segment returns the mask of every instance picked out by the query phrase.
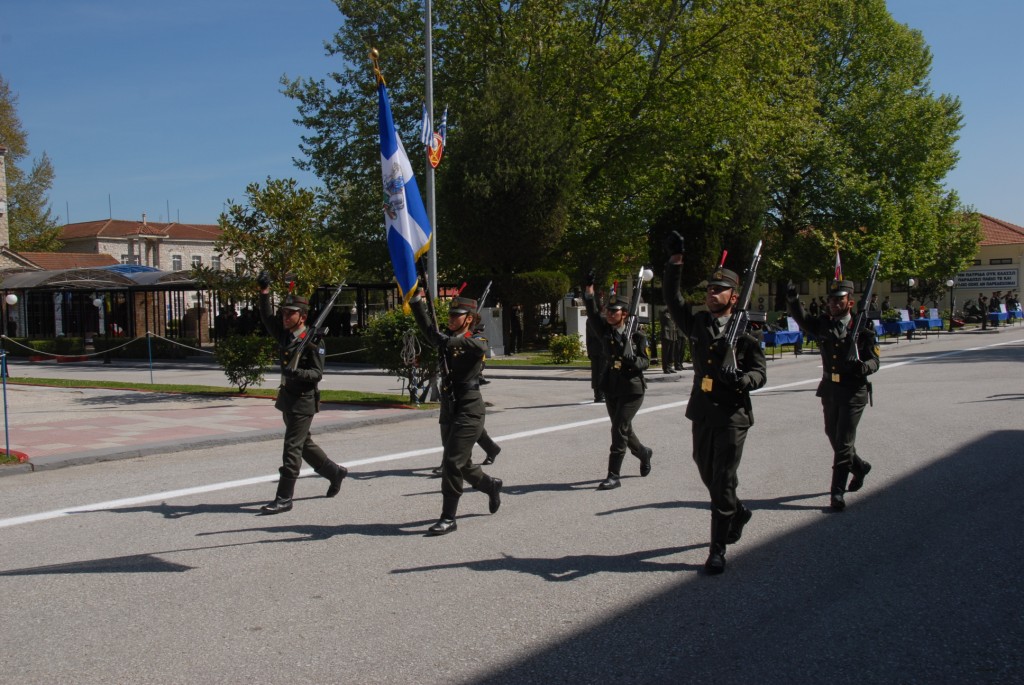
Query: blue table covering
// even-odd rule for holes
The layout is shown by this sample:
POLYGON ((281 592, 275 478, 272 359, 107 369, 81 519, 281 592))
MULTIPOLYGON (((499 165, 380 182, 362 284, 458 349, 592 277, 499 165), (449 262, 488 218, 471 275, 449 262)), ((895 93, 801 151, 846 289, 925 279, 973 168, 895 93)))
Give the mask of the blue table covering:
POLYGON ((995 323, 1003 321, 1007 321, 1009 318, 1009 314, 1002 312, 988 312, 988 319, 991 323, 995 323))
POLYGON ((943 321, 939 318, 922 318, 914 320, 913 322, 918 330, 924 329, 927 330, 935 328, 940 330, 943 326, 943 321))
POLYGON ((917 327, 913 321, 896 321, 894 322, 887 322, 883 323, 883 327, 886 334, 895 335, 899 335, 906 332, 916 330, 917 327))
POLYGON ((801 339, 802 333, 799 331, 778 331, 774 332, 768 332, 764 334, 764 341, 766 346, 774 347, 794 343, 801 339))

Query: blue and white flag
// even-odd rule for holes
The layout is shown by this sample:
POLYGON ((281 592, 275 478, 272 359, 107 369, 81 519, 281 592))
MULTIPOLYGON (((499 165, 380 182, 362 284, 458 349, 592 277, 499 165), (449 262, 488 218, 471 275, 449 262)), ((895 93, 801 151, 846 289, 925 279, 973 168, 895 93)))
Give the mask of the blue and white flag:
POLYGON ((432 126, 427 107, 424 103, 422 111, 421 128, 420 140, 422 145, 427 146, 430 144, 433 135, 432 126))
POLYGON ((382 79, 378 83, 379 107, 379 129, 384 197, 384 208, 387 244, 404 307, 416 290, 418 282, 416 261, 429 250, 432 233, 432 229, 406 152, 395 128, 386 87, 382 79))
POLYGON ((439 133, 441 137, 442 141, 442 145, 446 146, 447 126, 447 116, 448 110, 447 105, 443 112, 440 125, 439 133))

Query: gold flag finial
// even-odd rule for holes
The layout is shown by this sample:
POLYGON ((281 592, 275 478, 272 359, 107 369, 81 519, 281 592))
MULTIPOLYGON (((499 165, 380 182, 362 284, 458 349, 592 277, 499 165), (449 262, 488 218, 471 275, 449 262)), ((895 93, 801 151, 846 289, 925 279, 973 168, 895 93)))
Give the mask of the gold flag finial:
POLYGON ((372 48, 370 52, 369 57, 373 64, 373 68, 375 76, 379 84, 380 83, 386 85, 386 83, 379 67, 379 52, 376 48, 372 48))

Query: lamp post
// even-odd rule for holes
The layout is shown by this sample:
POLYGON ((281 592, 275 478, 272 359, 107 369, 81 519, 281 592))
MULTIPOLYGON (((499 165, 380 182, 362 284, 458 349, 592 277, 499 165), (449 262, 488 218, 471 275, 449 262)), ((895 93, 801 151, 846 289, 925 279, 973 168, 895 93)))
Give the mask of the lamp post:
MULTIPOLYGON (((5 449, 5 455, 10 456, 9 425, 9 419, 7 405, 6 383, 7 375, 6 351, 4 347, 2 337, 0 337, 0 382, 2 382, 3 398, 2 396, 4 417, 5 449)), ((13 306, 17 304, 19 298, 12 293, 5 296, 4 301, 7 306, 13 306)), ((5 318, 3 324, 6 332, 6 311, 4 311, 5 318)))
POLYGON ((109 339, 108 331, 103 314, 103 309, 105 302, 104 297, 96 297, 92 302, 98 311, 98 327, 103 329, 105 345, 103 361, 104 364, 110 364, 111 362, 109 339))
POLYGON ((949 331, 951 334, 953 331, 953 323, 955 302, 953 288, 955 283, 953 279, 947 279, 946 284, 949 291, 950 299, 949 331))

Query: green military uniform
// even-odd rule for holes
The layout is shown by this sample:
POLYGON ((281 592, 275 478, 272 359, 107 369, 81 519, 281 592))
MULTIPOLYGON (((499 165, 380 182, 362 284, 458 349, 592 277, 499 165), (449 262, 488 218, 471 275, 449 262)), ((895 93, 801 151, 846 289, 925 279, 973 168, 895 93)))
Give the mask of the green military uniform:
MULTIPOLYGON (((277 513, 289 509, 303 459, 320 475, 331 481, 327 496, 332 497, 337 494, 342 480, 347 474, 347 470, 331 460, 310 436, 310 427, 314 416, 319 410, 320 395, 318 385, 324 373, 324 350, 321 343, 305 345, 295 370, 290 369, 291 362, 309 331, 304 326, 294 333, 285 329, 280 317, 274 315, 269 294, 260 294, 259 309, 262 322, 269 334, 277 341, 280 359, 281 381, 275 406, 280 411, 286 428, 277 497, 274 502, 279 505, 274 511, 273 504, 263 508, 264 513, 277 513)), ((281 305, 280 309, 296 309, 305 313, 309 311, 307 298, 288 295, 281 305)))
MULTIPOLYGON (((826 312, 817 317, 807 317, 798 300, 790 298, 788 303, 790 314, 802 330, 817 339, 822 359, 823 376, 817 390, 823 406, 825 430, 833 450, 833 470, 831 488, 832 508, 838 510, 845 508, 844 492, 859 490, 871 465, 858 456, 855 446, 856 431, 865 407, 869 403, 871 387, 867 377, 879 369, 879 351, 873 324, 870 320, 865 320, 864 327, 857 337, 857 361, 847 361, 854 320, 850 313, 839 319, 834 319, 826 312), (847 480, 851 472, 855 476, 847 487, 847 480)), ((833 281, 829 296, 851 295, 853 291, 853 282, 845 281, 833 281)))
MULTIPOLYGON (((620 471, 627 448, 640 462, 640 474, 645 477, 650 473, 652 450, 641 443, 634 430, 632 421, 642 405, 646 388, 646 382, 643 373, 650 365, 645 334, 638 329, 629 342, 625 338, 625 327, 615 328, 604 319, 598 309, 592 293, 585 293, 584 300, 588 318, 587 326, 594 331, 601 343, 601 357, 604 363, 600 387, 611 423, 611 445, 609 451, 607 477, 597 488, 604 490, 620 487, 620 471)), ((608 302, 607 309, 625 309, 626 303, 613 299, 608 302)))
MULTIPOLYGON (((421 331, 437 344, 447 362, 448 374, 442 379, 440 416, 439 420, 443 450, 442 475, 442 512, 440 521, 431 530, 431 534, 442 534, 455 530, 455 518, 465 482, 489 495, 489 510, 494 514, 500 505, 500 492, 502 481, 489 476, 471 460, 473 446, 478 442, 484 429, 485 405, 480 390, 479 379, 485 354, 488 348, 486 339, 469 331, 459 335, 439 330, 429 316, 426 303, 417 295, 410 302, 415 320, 421 331)), ((450 312, 476 313, 476 301, 459 297, 453 300, 450 312)))
MULTIPOLYGON (((766 359, 757 339, 746 332, 737 339, 735 353, 738 369, 731 375, 723 371, 723 362, 726 352, 723 335, 730 317, 717 318, 707 311, 694 311, 679 293, 682 265, 669 262, 662 285, 665 302, 681 333, 689 339, 694 367, 694 380, 685 416, 692 421, 693 457, 711 500, 711 554, 720 556, 723 571, 726 545, 737 542, 752 514, 737 497, 738 470, 748 429, 754 424, 750 393, 766 384, 766 359)), ((737 274, 727 269, 718 269, 708 282, 735 289, 739 286, 737 274)))

